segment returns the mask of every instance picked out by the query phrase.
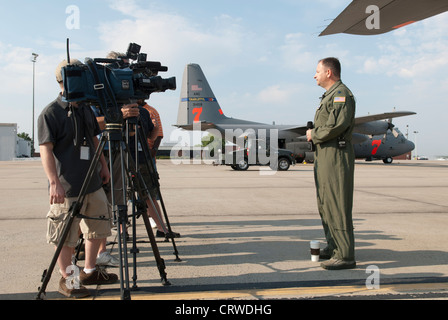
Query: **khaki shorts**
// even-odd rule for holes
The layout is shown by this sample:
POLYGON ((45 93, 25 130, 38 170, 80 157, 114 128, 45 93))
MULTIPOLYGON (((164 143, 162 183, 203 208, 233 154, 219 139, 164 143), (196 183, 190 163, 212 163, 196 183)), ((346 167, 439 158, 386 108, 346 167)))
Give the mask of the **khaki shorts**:
MULTIPOLYGON (((79 213, 88 217, 97 218, 104 218, 104 220, 82 219, 75 217, 65 242, 65 246, 74 248, 78 242, 80 229, 86 240, 99 239, 104 239, 111 235, 111 229, 112 225, 111 218, 111 208, 103 188, 101 188, 97 191, 86 195, 84 201, 83 205, 79 213)), ((79 198, 65 198, 65 204, 54 204, 50 206, 50 210, 47 215, 48 220, 47 225, 47 243, 58 245, 60 241, 66 223, 69 219, 69 212, 70 206, 79 198)))

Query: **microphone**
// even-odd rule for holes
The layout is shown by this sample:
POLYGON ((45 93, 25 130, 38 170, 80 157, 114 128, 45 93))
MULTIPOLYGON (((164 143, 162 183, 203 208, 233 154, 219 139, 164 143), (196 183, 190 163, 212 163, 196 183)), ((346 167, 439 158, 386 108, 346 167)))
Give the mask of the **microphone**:
MULTIPOLYGON (((310 129, 314 129, 314 125, 312 121, 308 121, 307 124, 307 128, 310 129)), ((311 142, 311 151, 315 151, 315 146, 313 142, 311 140, 310 144, 311 142)))

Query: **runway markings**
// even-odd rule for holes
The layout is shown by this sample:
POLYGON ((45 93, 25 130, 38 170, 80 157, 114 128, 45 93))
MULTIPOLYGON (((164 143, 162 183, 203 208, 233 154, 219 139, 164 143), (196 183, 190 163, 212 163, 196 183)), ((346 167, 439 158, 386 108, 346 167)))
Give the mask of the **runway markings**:
MULTIPOLYGON (((305 287, 262 289, 227 290, 209 291, 187 292, 153 293, 139 291, 131 293, 132 300, 215 300, 238 299, 244 300, 279 299, 298 299, 329 298, 339 296, 358 298, 390 295, 394 296, 398 299, 429 293, 445 293, 448 297, 448 283, 407 283, 405 284, 391 284, 383 285, 378 289, 367 289, 366 286, 357 285, 337 286, 305 287)), ((120 295, 108 295, 107 292, 103 292, 104 295, 94 297, 95 300, 120 300, 120 295)))

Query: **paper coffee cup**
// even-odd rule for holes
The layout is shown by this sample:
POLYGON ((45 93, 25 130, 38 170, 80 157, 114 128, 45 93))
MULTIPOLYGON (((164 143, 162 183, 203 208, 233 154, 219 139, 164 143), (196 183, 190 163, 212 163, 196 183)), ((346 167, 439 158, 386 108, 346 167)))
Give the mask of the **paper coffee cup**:
POLYGON ((311 261, 316 262, 320 261, 319 260, 320 250, 320 241, 315 240, 311 241, 310 242, 311 260, 311 261))

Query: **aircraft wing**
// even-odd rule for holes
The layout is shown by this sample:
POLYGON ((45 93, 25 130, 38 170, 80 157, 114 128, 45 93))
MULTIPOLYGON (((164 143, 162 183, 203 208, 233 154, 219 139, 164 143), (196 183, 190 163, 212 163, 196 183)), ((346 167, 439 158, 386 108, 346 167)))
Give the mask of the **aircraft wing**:
POLYGON ((355 125, 359 125, 365 123, 375 121, 389 119, 406 116, 417 114, 414 112, 403 111, 401 112, 392 112, 380 114, 364 116, 355 118, 355 125))
MULTIPOLYGON (((417 114, 415 112, 403 111, 401 112, 391 112, 379 114, 364 116, 355 118, 355 126, 370 122, 389 119, 406 116, 417 114)), ((292 132, 301 136, 306 135, 306 131, 308 130, 307 126, 294 126, 296 127, 291 127, 283 128, 282 131, 287 131, 292 132)))
POLYGON ((407 25, 436 15, 448 11, 448 1, 444 0, 381 0, 377 1, 367 0, 354 0, 349 5, 320 35, 321 36, 342 33, 361 35, 374 35, 386 33, 407 25), (379 29, 369 29, 366 23, 367 19, 369 19, 373 12, 366 9, 371 5, 376 5, 379 9, 379 29))

